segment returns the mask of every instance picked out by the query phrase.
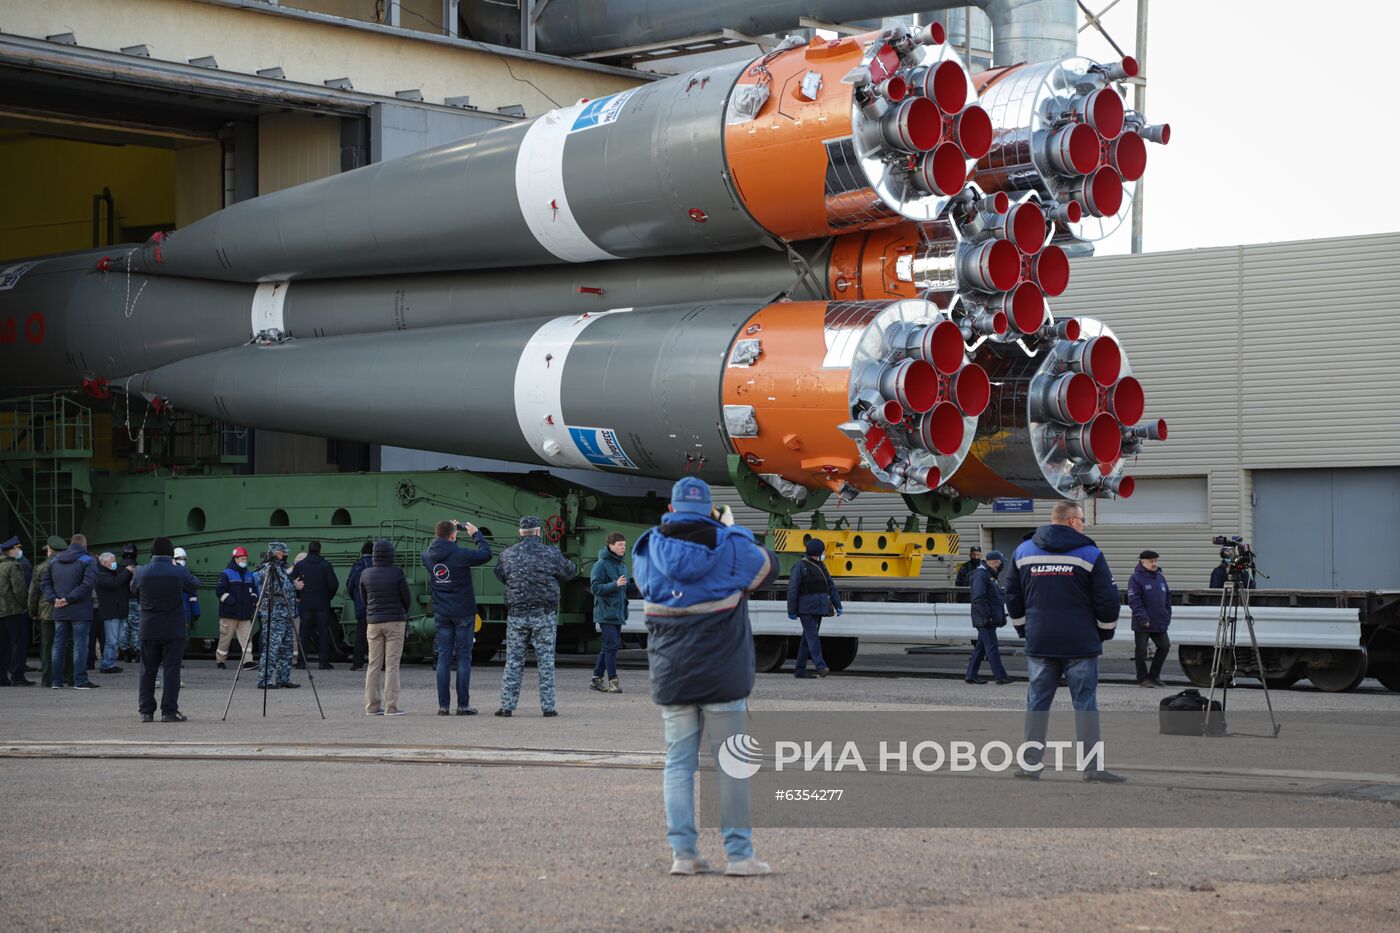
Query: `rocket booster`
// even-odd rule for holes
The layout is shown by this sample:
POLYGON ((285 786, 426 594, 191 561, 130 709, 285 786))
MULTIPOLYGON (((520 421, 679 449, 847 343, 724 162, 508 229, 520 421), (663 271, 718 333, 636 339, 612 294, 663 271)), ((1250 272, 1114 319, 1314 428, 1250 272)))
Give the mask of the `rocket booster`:
POLYGON ((244 282, 525 266, 736 250, 938 217, 992 142, 992 124, 977 103, 969 74, 933 30, 896 29, 833 40, 791 40, 756 61, 704 69, 550 112, 530 122, 498 128, 450 144, 241 202, 147 243, 135 259, 143 271, 244 282))
POLYGON ((849 497, 863 490, 922 492, 940 486, 965 458, 990 393, 985 372, 969 360, 959 330, 937 306, 917 299, 881 302, 727 302, 610 310, 598 313, 244 346, 180 360, 137 376, 131 391, 170 400, 176 407, 242 424, 291 431, 304 429, 304 411, 315 411, 318 431, 328 436, 427 448, 521 462, 671 477, 687 473, 723 483, 732 482, 727 457, 734 453, 782 493, 799 502, 807 489, 827 488, 849 497))

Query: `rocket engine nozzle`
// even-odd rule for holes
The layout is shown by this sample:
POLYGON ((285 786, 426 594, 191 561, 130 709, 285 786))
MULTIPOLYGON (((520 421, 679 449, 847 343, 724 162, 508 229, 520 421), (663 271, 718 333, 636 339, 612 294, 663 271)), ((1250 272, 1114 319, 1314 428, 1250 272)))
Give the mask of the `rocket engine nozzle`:
POLYGON ((928 152, 938 144, 942 136, 942 122, 936 106, 926 98, 913 97, 903 99, 881 116, 879 125, 882 139, 885 145, 900 152, 911 153, 928 152))
POLYGON ((878 376, 879 389, 885 398, 894 400, 906 411, 917 414, 926 412, 933 408, 938 396, 938 376, 933 365, 923 360, 909 358, 884 368, 878 376))
POLYGON ((1135 425, 1143 416, 1145 409, 1145 392, 1139 380, 1131 376, 1123 376, 1107 392, 1107 409, 1121 425, 1135 425))
POLYGON ((1098 392, 1093 379, 1084 373, 1064 373, 1057 377, 1049 378, 1042 377, 1032 385, 1031 417, 1040 420, 1054 421, 1070 425, 1085 425, 1097 414, 1098 392))
POLYGON ((1165 145, 1169 144, 1171 133, 1170 124, 1144 125, 1137 130, 1137 134, 1146 140, 1158 144, 1165 145))
POLYGON ((1133 438, 1160 441, 1168 440, 1168 424, 1163 418, 1154 422, 1125 428, 1123 433, 1127 436, 1133 438))
POLYGON ((1061 247, 1053 244, 1044 247, 1031 261, 1031 278, 1048 297, 1057 297, 1063 294, 1069 284, 1070 268, 1068 256, 1061 247))
POLYGON ((966 181, 966 163, 964 154, 956 143, 946 142, 936 146, 921 158, 911 178, 916 188, 928 194, 950 197, 962 189, 966 181))
POLYGON ((1122 98, 1113 87, 1105 87, 1090 92, 1076 99, 1072 105, 1069 112, 1077 122, 1087 124, 1095 132, 1105 140, 1115 139, 1123 130, 1126 111, 1122 98))
POLYGON ((1080 176, 1089 174, 1098 166, 1100 155, 1100 139, 1093 129, 1084 123, 1069 123, 1051 132, 1046 142, 1046 156, 1054 170, 1066 176, 1080 176))
POLYGON ((1120 474, 1121 475, 1110 476, 1102 480, 1099 485, 1100 490, 1107 492, 1119 498, 1126 499, 1131 497, 1135 490, 1135 480, 1131 476, 1120 474))
POLYGON ((1071 347, 1066 362, 1069 370, 1090 375, 1098 385, 1106 388, 1118 381, 1122 363, 1122 354, 1118 343, 1110 336, 1100 335, 1076 343, 1071 347))

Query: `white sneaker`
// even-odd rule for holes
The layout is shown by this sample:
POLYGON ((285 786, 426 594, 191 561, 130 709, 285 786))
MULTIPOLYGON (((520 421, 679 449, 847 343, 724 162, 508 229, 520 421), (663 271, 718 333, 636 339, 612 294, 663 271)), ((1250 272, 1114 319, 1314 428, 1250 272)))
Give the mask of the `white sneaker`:
POLYGON ((707 860, 697 857, 693 859, 675 858, 669 874, 686 876, 709 872, 711 868, 707 860))
POLYGON ((753 857, 737 862, 728 862, 724 874, 728 876, 760 876, 772 874, 771 866, 753 857))

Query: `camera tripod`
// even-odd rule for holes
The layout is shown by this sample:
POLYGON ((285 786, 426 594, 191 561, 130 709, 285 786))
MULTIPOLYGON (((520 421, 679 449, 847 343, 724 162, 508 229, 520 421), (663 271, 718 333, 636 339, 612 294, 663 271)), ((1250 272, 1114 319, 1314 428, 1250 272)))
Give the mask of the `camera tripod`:
POLYGON ((1245 622, 1273 731, 1273 737, 1278 737, 1281 727, 1274 715, 1262 657, 1249 607, 1249 591, 1238 570, 1231 569, 1224 587, 1216 631, 1209 692, 1207 699, 1204 734, 1223 734, 1223 718, 1227 703, 1229 690, 1239 669, 1236 653, 1237 626, 1242 613, 1245 622), (1218 712, 1212 708, 1217 685, 1221 688, 1221 708, 1218 712), (1213 715, 1220 717, 1221 732, 1211 732, 1211 719, 1213 715))
MULTIPOLYGON (((265 560, 254 573, 260 573, 262 582, 253 615, 254 620, 262 624, 263 716, 267 716, 267 693, 272 672, 269 651, 269 636, 273 611, 290 598, 281 593, 281 587, 273 585, 273 575, 280 572, 271 560, 265 560), (263 619, 264 606, 268 609, 265 623, 263 619)), ((220 721, 226 721, 245 661, 250 659, 250 646, 244 643, 224 713, 220 721)), ((310 664, 306 662, 306 671, 321 719, 326 718, 315 686, 310 664)), ((301 643, 297 626, 294 620, 291 624, 293 639, 294 654, 300 654, 305 664, 306 656, 301 643)), ((288 613, 294 619, 296 614, 288 613)))

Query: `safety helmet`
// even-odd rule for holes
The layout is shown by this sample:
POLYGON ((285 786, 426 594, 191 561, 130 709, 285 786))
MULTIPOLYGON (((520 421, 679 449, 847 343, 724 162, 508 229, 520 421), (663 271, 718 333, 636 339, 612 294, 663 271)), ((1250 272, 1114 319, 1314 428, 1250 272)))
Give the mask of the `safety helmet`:
POLYGON ((188 556, 186 550, 182 547, 175 547, 173 555, 173 559, 179 559, 183 558, 187 559, 188 556))
POLYGON ((246 558, 248 557, 248 553, 245 548, 240 546, 233 549, 232 553, 232 557, 236 558, 241 557, 246 558))

